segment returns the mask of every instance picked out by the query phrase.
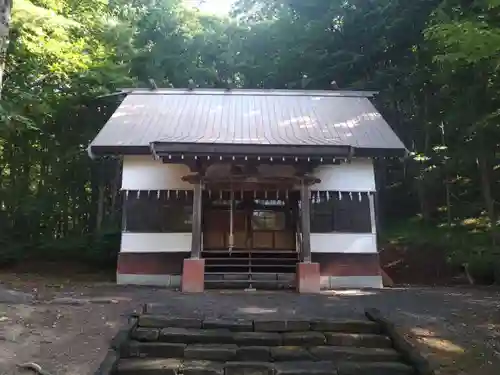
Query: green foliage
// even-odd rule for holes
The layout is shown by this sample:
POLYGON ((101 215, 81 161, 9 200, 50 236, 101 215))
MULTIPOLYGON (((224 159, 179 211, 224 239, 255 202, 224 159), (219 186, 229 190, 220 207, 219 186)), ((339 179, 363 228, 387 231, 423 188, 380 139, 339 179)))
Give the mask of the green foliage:
POLYGON ((201 87, 223 87, 230 78, 239 87, 301 89, 306 74, 307 89, 329 89, 332 79, 344 89, 373 89, 381 91, 376 104, 412 153, 408 162, 381 162, 380 203, 390 224, 417 216, 423 224, 412 223, 402 238, 417 244, 424 239, 441 243, 456 262, 494 257, 497 240, 498 202, 500 190, 494 188, 499 181, 500 53, 500 0, 343 0, 237 0, 231 18, 219 18, 184 9, 180 0, 16 0, 14 6, 0 111, 0 235, 3 258, 16 259, 33 255, 112 259, 118 242, 101 233, 120 232, 120 161, 90 161, 84 149, 118 105, 117 98, 94 99, 119 87, 145 86, 152 77, 160 87, 185 87, 191 77, 201 87))

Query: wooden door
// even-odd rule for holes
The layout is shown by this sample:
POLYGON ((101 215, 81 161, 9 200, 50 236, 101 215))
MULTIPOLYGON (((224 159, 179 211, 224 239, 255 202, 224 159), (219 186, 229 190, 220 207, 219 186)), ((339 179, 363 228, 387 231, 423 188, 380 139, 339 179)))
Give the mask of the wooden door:
MULTIPOLYGON (((204 247, 208 249, 225 249, 229 247, 230 225, 230 213, 228 209, 210 209, 205 212, 204 219, 204 247)), ((248 246, 248 219, 246 211, 235 210, 233 215, 233 227, 234 249, 246 249, 248 246)))
POLYGON ((251 218, 252 243, 254 249, 290 250, 295 248, 295 233, 293 225, 293 221, 290 213, 285 210, 262 209, 254 211, 251 218))
MULTIPOLYGON (((265 209, 245 210, 235 210, 233 216, 233 227, 234 249, 290 250, 295 249, 295 221, 293 213, 289 210, 283 209, 263 208, 265 209)), ((227 249, 229 246, 230 224, 230 212, 227 207, 207 208, 204 213, 203 228, 204 247, 207 249, 227 249)))

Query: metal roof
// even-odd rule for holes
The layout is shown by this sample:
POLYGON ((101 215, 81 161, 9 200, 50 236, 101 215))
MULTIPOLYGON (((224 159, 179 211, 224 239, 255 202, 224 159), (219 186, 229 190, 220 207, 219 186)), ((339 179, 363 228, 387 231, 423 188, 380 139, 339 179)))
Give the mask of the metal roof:
POLYGON ((356 149, 405 151, 404 145, 368 99, 374 93, 320 91, 260 90, 196 90, 191 91, 185 90, 138 90, 130 92, 104 127, 90 145, 90 151, 96 154, 114 153, 118 154, 133 153, 150 148, 151 143, 203 145, 236 145, 313 146, 348 146, 356 149))

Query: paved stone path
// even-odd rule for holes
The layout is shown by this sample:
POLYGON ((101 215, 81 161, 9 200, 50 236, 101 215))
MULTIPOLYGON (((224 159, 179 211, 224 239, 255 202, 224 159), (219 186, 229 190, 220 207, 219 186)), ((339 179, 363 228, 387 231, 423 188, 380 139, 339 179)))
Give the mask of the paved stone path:
POLYGON ((106 362, 106 374, 115 364, 119 375, 136 375, 146 370, 148 374, 219 375, 242 375, 246 374, 263 375, 372 375, 376 374, 393 375, 412 375, 415 370, 403 362, 402 354, 393 348, 390 338, 385 334, 381 325, 366 318, 362 320, 289 320, 277 319, 269 320, 223 319, 173 318, 167 315, 156 315, 161 309, 148 307, 128 333, 119 344, 119 358, 113 353, 106 362))
POLYGON ((13 369, 15 364, 29 359, 37 361, 55 374, 71 374, 80 375, 89 373, 99 365, 111 338, 126 320, 126 315, 140 308, 143 303, 156 303, 167 304, 165 312, 175 316, 188 316, 209 318, 242 317, 270 319, 274 317, 285 318, 355 318, 361 316, 365 308, 375 307, 411 333, 411 337, 419 344, 423 352, 437 364, 442 364, 439 374, 496 375, 500 366, 500 292, 493 290, 434 288, 397 289, 378 291, 344 291, 316 296, 302 296, 286 292, 265 293, 223 292, 210 292, 200 295, 183 295, 177 292, 159 289, 124 287, 119 287, 109 284, 95 285, 71 285, 58 288, 37 288, 37 298, 33 303, 25 293, 18 299, 4 301, 0 300, 0 369, 13 369))

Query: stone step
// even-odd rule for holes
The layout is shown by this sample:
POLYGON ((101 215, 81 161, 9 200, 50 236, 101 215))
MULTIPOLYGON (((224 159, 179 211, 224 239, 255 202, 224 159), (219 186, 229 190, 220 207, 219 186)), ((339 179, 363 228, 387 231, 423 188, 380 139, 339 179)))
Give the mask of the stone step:
MULTIPOLYGON (((259 250, 251 249, 233 249, 231 252, 232 257, 236 254, 246 254, 250 253, 254 254, 258 253, 259 254, 263 254, 284 255, 289 254, 297 256, 298 252, 295 250, 283 250, 277 249, 267 250, 257 249, 259 250)), ((229 255, 228 249, 204 249, 202 252, 203 255, 208 254, 220 254, 229 255)))
POLYGON ((191 328, 198 329, 202 328, 203 324, 203 320, 195 318, 173 318, 167 315, 146 314, 142 314, 138 320, 138 326, 148 328, 165 328, 169 327, 182 328, 191 328))
POLYGON ((227 263, 236 262, 243 262, 255 264, 262 263, 271 262, 280 262, 278 263, 284 262, 294 264, 296 267, 297 258, 286 258, 264 257, 257 257, 251 256, 253 257, 210 257, 204 258, 206 264, 211 264, 217 262, 219 262, 223 264, 227 263))
POLYGON ((345 347, 325 346, 311 347, 309 350, 313 357, 319 360, 347 361, 362 362, 389 362, 402 360, 399 353, 393 349, 369 348, 345 347))
POLYGON ((415 373, 412 368, 402 363, 394 362, 372 363, 339 362, 323 361, 315 362, 303 361, 272 363, 268 362, 225 362, 169 359, 120 359, 117 364, 115 374, 120 375, 249 375, 364 375, 410 375, 415 373))
POLYGON ((152 316, 138 320, 142 325, 132 330, 130 337, 134 340, 142 342, 157 342, 196 344, 237 344, 241 346, 334 346, 377 348, 388 348, 392 346, 391 340, 386 336, 379 334, 354 334, 338 332, 330 332, 308 331, 309 323, 305 321, 259 321, 251 322, 246 320, 236 321, 212 320, 178 320, 174 321, 157 316, 152 316), (183 325, 189 327, 193 326, 205 328, 182 328, 183 325), (171 322, 181 327, 174 327, 168 326, 171 322))
POLYGON ((253 278, 252 275, 242 273, 239 278, 229 279, 206 279, 204 283, 220 283, 224 285, 229 285, 232 283, 238 284, 245 283, 268 284, 272 284, 276 285, 281 283, 282 284, 287 284, 295 281, 293 280, 281 280, 265 279, 253 278))
POLYGON ((159 342, 155 343, 147 342, 130 341, 122 349, 122 358, 174 358, 196 360, 227 361, 272 361, 276 362, 285 361, 330 361, 387 362, 401 360, 400 355, 393 349, 322 346, 307 347, 293 346, 239 346, 235 344, 199 344, 187 345, 183 343, 165 343, 159 342))
POLYGON ((342 362, 337 364, 337 374, 340 375, 416 375, 417 373, 413 368, 405 364, 400 362, 364 363, 342 362))
POLYGON ((356 333, 381 334, 381 327, 377 323, 367 320, 346 320, 342 321, 328 320, 312 320, 311 323, 311 330, 315 331, 328 332, 352 333, 356 333))
POLYGON ((327 345, 338 346, 362 347, 365 348, 392 348, 392 343, 391 339, 387 336, 381 334, 361 333, 349 333, 329 332, 325 332, 326 341, 327 345))
POLYGON ((297 265, 294 263, 282 264, 284 263, 270 264, 253 264, 255 263, 248 264, 242 264, 210 263, 206 263, 205 266, 206 269, 221 268, 225 267, 228 268, 263 268, 261 269, 270 268, 277 268, 296 269, 297 265))
POLYGON ((140 315, 138 319, 138 328, 162 328, 207 329, 224 329, 232 331, 267 332, 319 332, 326 335, 328 340, 335 341, 334 345, 337 345, 336 340, 345 340, 361 338, 373 338, 380 337, 381 330, 379 325, 369 320, 311 320, 291 319, 273 320, 257 319, 253 320, 237 318, 233 319, 204 319, 193 317, 176 318, 155 311, 154 305, 149 305, 146 313, 140 315))
POLYGON ((254 273, 282 273, 295 272, 296 268, 296 264, 268 264, 256 265, 222 264, 206 264, 205 269, 207 273, 219 273, 223 272, 234 273, 245 273, 249 274, 254 273))
POLYGON ((219 281, 240 280, 243 278, 255 280, 277 281, 295 281, 296 276, 295 272, 277 273, 268 273, 264 272, 256 273, 252 272, 252 273, 247 272, 241 273, 214 272, 213 272, 205 272, 205 281, 219 281))
POLYGON ((295 284, 295 280, 266 280, 250 278, 246 274, 242 274, 239 279, 226 280, 222 279, 223 280, 205 279, 205 287, 211 289, 215 288, 230 289, 236 289, 243 290, 251 287, 260 290, 273 290, 288 289, 293 288, 295 284))
POLYGON ((117 346, 119 357, 114 375, 302 375, 415 375, 415 370, 403 363, 402 355, 392 348, 392 340, 382 332, 380 325, 368 320, 350 320, 252 319, 235 318, 225 319, 190 317, 174 318, 155 304, 148 304, 138 319, 126 342, 117 346))
POLYGON ((125 374, 132 375, 179 375, 183 361, 176 359, 122 359, 118 361, 116 369, 116 374, 125 375, 125 374))

